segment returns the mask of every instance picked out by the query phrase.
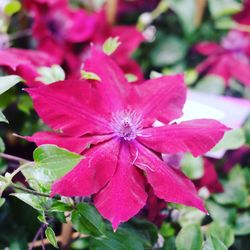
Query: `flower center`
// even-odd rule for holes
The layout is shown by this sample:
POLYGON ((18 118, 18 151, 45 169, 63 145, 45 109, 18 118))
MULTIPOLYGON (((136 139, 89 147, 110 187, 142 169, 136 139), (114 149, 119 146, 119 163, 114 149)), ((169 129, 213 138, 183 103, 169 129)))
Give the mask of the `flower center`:
POLYGON ((142 122, 142 116, 135 111, 128 109, 120 111, 119 111, 112 114, 112 117, 110 125, 115 134, 125 140, 129 141, 135 139, 136 137, 140 132, 142 128, 141 126, 142 122))
POLYGON ((249 42, 248 38, 241 33, 236 31, 231 31, 227 36, 222 39, 222 46, 226 49, 233 52, 244 52, 244 51, 249 44, 249 42))

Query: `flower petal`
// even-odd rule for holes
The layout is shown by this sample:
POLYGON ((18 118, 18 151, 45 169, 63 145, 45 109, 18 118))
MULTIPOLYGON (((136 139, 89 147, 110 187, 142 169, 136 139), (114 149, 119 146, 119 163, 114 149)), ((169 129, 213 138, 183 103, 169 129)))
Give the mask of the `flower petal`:
POLYGON ((67 174, 59 180, 55 181, 52 187, 51 196, 58 194, 71 197, 74 196, 86 196, 91 195, 98 192, 109 181, 113 175, 116 169, 117 162, 119 151, 119 146, 120 142, 117 140, 111 140, 101 145, 99 145, 89 150, 86 154, 84 159, 75 167, 67 174))
POLYGON ((89 133, 104 134, 110 132, 108 121, 104 118, 105 114, 102 106, 98 104, 98 96, 94 97, 91 92, 89 83, 84 81, 72 81, 68 80, 68 81, 57 82, 49 85, 45 85, 37 88, 27 89, 25 90, 29 93, 33 100, 35 108, 40 117, 50 126, 55 130, 62 130, 66 135, 79 136, 89 133))
POLYGON ((144 82, 133 87, 137 90, 136 91, 137 99, 133 99, 133 104, 138 111, 144 116, 144 126, 151 124, 156 120, 166 123, 168 123, 173 120, 180 117, 182 114, 182 109, 185 102, 186 96, 186 88, 184 82, 184 76, 181 74, 177 75, 171 76, 165 76, 150 80, 144 82))
POLYGON ((199 53, 203 55, 209 55, 209 56, 214 53, 217 53, 224 50, 223 49, 221 46, 214 42, 202 42, 198 44, 197 44, 194 49, 199 53))
POLYGON ((209 119, 198 119, 194 120, 181 122, 180 124, 173 124, 160 127, 144 129, 139 137, 137 137, 139 141, 148 147, 159 152, 164 153, 168 153, 191 152, 195 156, 201 155, 205 153, 215 146, 223 136, 228 129, 228 128, 219 122, 215 120, 209 119))
POLYGON ((116 111, 124 108, 124 100, 130 88, 129 84, 125 78, 123 72, 111 58, 107 56, 102 52, 97 50, 96 48, 91 48, 91 56, 86 61, 84 65, 84 70, 95 73, 101 78, 101 82, 93 82, 93 86, 100 95, 106 106, 108 106, 111 110, 116 111))
POLYGON ((83 137, 72 137, 66 136, 60 133, 50 132, 38 132, 30 136, 26 136, 22 137, 22 138, 34 143, 38 146, 45 144, 53 144, 66 149, 72 151, 76 153, 82 153, 85 149, 91 145, 94 145, 108 140, 113 136, 111 135, 87 136, 83 137))
POLYGON ((180 171, 176 169, 170 167, 165 163, 161 160, 152 152, 139 143, 135 143, 131 148, 132 155, 135 157, 134 164, 145 171, 148 181, 153 188, 155 194, 160 198, 166 201, 185 205, 195 207, 199 209, 204 212, 206 212, 202 199, 198 195, 195 188, 194 184, 180 171))
POLYGON ((146 204, 147 195, 144 190, 144 181, 143 177, 136 167, 133 166, 129 149, 127 144, 123 143, 121 146, 117 168, 116 172, 106 187, 97 194, 94 200, 95 205, 99 212, 107 219, 111 222, 115 231, 117 229, 119 224, 128 220, 139 212, 139 210, 146 204))

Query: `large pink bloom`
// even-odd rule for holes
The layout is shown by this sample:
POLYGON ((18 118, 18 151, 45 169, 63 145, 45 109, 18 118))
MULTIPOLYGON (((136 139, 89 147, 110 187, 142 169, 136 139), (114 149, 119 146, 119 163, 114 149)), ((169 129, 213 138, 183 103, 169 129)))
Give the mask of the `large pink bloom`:
POLYGON ((243 33, 239 31, 230 31, 226 37, 222 39, 221 43, 219 44, 212 42, 202 42, 196 45, 195 49, 201 54, 208 57, 205 61, 198 65, 197 70, 201 73, 206 72, 209 74, 213 74, 218 75, 224 78, 226 84, 228 84, 228 80, 231 78, 237 79, 242 83, 250 87, 250 37, 248 33, 243 33))
POLYGON ((62 81, 53 84, 27 90, 33 100, 35 108, 41 118, 52 128, 62 132, 40 132, 27 139, 33 141, 38 145, 52 143, 78 153, 84 154, 85 158, 65 176, 55 182, 52 187, 52 195, 59 194, 63 196, 85 196, 94 195, 94 203, 96 207, 103 216, 112 222, 113 228, 116 229, 120 223, 128 220, 137 213, 146 204, 147 196, 145 186, 147 182, 151 185, 156 196, 168 202, 173 202, 195 207, 206 212, 203 202, 198 196, 192 182, 188 179, 180 171, 168 166, 161 158, 161 153, 167 153, 190 152, 195 156, 203 154, 212 148, 222 137, 227 128, 216 120, 202 119, 187 121, 178 124, 170 122, 181 116, 186 94, 186 89, 183 79, 183 75, 167 76, 137 84, 129 84, 120 69, 113 60, 99 51, 93 50, 90 58, 85 63, 85 70, 96 73, 102 81, 62 81), (159 127, 152 126, 156 119, 167 125, 159 127))

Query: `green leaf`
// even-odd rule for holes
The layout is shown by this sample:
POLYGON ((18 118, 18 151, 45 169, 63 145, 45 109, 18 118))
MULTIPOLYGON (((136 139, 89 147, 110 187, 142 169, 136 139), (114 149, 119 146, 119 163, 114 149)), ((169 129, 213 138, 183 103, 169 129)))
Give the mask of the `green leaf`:
POLYGON ((47 230, 46 228, 45 233, 46 237, 51 244, 56 248, 59 248, 58 245, 55 234, 52 228, 51 227, 47 227, 47 230))
POLYGON ((225 133, 222 139, 212 150, 213 151, 225 150, 229 150, 238 149, 239 148, 245 144, 245 137, 244 130, 240 128, 238 129, 233 129, 225 133))
POLYGON ((0 175, 0 196, 1 198, 2 194, 7 187, 9 186, 9 184, 8 180, 4 177, 0 175))
POLYGON ((0 152, 4 152, 5 150, 5 145, 3 140, 0 136, 0 152))
POLYGON ((50 67, 41 67, 37 69, 37 70, 40 75, 40 76, 35 79, 38 81, 40 81, 46 84, 50 84, 55 82, 65 80, 65 73, 63 69, 62 69, 60 65, 53 65, 50 67))
POLYGON ((206 204, 206 206, 208 210, 210 215, 213 219, 213 220, 217 222, 221 225, 229 225, 233 223, 235 221, 236 217, 236 208, 230 208, 224 207, 212 201, 207 201, 206 204))
POLYGON ((210 0, 208 1, 209 5, 209 9, 212 15, 215 19, 222 16, 235 14, 235 13, 239 12, 242 8, 242 4, 241 4, 235 0, 210 0))
POLYGON ((74 228, 79 232, 85 234, 89 234, 95 236, 100 236, 105 234, 105 225, 100 215, 94 207, 86 203, 79 203, 76 208, 72 213, 71 220, 74 228))
POLYGON ((197 179, 201 178, 204 174, 204 166, 202 157, 194 157, 190 154, 185 154, 181 162, 181 166, 184 173, 191 179, 197 179))
POLYGON ((6 200, 5 198, 0 198, 0 208, 3 206, 6 200))
POLYGON ((13 193, 12 196, 14 196, 27 204, 37 210, 38 210, 42 211, 46 209, 43 206, 43 204, 45 200, 45 198, 36 196, 32 194, 24 193, 13 193))
POLYGON ((15 0, 12 0, 10 3, 6 4, 5 9, 4 7, 4 12, 9 16, 11 16, 16 13, 20 11, 22 6, 20 2, 15 0))
POLYGON ((92 72, 88 72, 83 70, 81 70, 81 73, 82 79, 91 80, 101 81, 101 78, 96 74, 92 72))
POLYGON ((52 204, 50 206, 48 210, 51 212, 62 212, 71 211, 72 209, 72 204, 67 203, 60 201, 56 200, 52 200, 52 204))
POLYGON ((212 222, 209 226, 207 232, 208 236, 209 235, 217 238, 222 242, 228 247, 230 247, 234 242, 234 231, 231 226, 227 225, 223 225, 223 226, 215 222, 212 222))
POLYGON ((216 94, 220 94, 224 93, 225 87, 224 79, 221 77, 214 75, 208 75, 204 77, 196 84, 195 90, 207 93, 216 94))
POLYGON ((186 34, 194 32, 196 28, 195 18, 197 10, 197 8, 196 10, 197 4, 195 0, 177 0, 179 1, 174 0, 170 0, 169 2, 170 6, 174 11, 177 15, 180 20, 184 30, 186 34))
POLYGON ((210 236, 212 237, 208 237, 208 238, 205 242, 203 247, 202 250, 225 250, 229 249, 224 245, 225 244, 216 237, 214 236, 210 236))
POLYGON ((95 238, 91 238, 90 241, 90 250, 142 250, 146 249, 144 248, 142 243, 132 230, 132 233, 129 229, 119 228, 115 233, 113 232, 108 232, 106 233, 106 237, 100 238, 102 237, 95 238))
POLYGON ((176 244, 177 250, 201 250, 203 238, 202 237, 202 233, 199 225, 195 224, 192 224, 182 228, 180 232, 178 234, 176 238, 176 244))
POLYGON ((119 37, 115 37, 113 38, 111 37, 109 38, 104 42, 103 47, 103 52, 108 55, 110 55, 114 53, 121 44, 120 40, 119 42, 119 37))
POLYGON ((16 75, 9 75, 7 76, 1 76, 0 79, 0 94, 4 93, 6 91, 21 81, 22 81, 24 80, 20 77, 16 75))
POLYGON ((174 64, 183 59, 186 53, 187 49, 187 47, 185 43, 179 38, 175 36, 167 36, 167 37, 161 34, 157 37, 157 42, 156 46, 152 49, 151 54, 152 61, 155 66, 160 66, 158 67, 174 64))
POLYGON ((31 110, 33 109, 33 104, 31 98, 27 95, 22 95, 18 98, 18 102, 17 105, 18 109, 25 113, 26 114, 28 114, 29 115, 31 110))
POLYGON ((224 190, 224 192, 222 193, 214 194, 213 197, 215 201, 223 205, 234 205, 241 208, 242 207, 243 208, 248 206, 248 192, 247 188, 228 182, 224 182, 223 186, 224 190))
POLYGON ((43 145, 34 150, 33 156, 36 166, 40 168, 49 171, 46 173, 49 173, 51 178, 57 179, 63 176, 67 173, 80 162, 83 158, 83 156, 77 154, 64 149, 58 147, 54 145, 52 145, 46 144, 48 145, 43 145))
POLYGON ((127 78, 128 82, 134 82, 138 80, 138 77, 136 75, 132 74, 129 74, 129 73, 124 76, 127 78))
POLYGON ((0 122, 3 122, 8 123, 8 121, 2 112, 0 110, 0 122))
POLYGON ((241 214, 237 217, 236 222, 234 229, 235 234, 239 236, 241 236, 245 235, 250 234, 250 212, 248 211, 249 212, 245 212, 241 214))

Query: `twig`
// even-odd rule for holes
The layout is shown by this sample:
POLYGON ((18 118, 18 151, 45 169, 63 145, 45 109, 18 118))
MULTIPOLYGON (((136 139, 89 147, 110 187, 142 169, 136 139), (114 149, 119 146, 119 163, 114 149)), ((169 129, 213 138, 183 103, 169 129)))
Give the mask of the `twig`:
POLYGON ((19 162, 29 163, 32 162, 23 158, 19 157, 4 153, 0 153, 0 157, 5 159, 19 162))
POLYGON ((117 10, 118 0, 107 0, 107 4, 106 9, 107 19, 110 24, 113 24, 115 22, 117 10))
POLYGON ((32 250, 34 246, 35 247, 36 247, 35 244, 36 243, 39 236, 41 236, 42 232, 43 234, 44 228, 44 224, 42 224, 35 235, 32 242, 29 244, 29 249, 27 250, 32 250))
POLYGON ((196 0, 196 6, 197 6, 195 19, 195 23, 196 27, 199 27, 202 21, 206 5, 207 5, 207 0, 196 0))
POLYGON ((46 198, 51 198, 49 194, 47 194, 39 192, 23 187, 13 183, 11 183, 10 186, 12 186, 12 187, 25 192, 28 193, 39 196, 48 197, 46 198))

